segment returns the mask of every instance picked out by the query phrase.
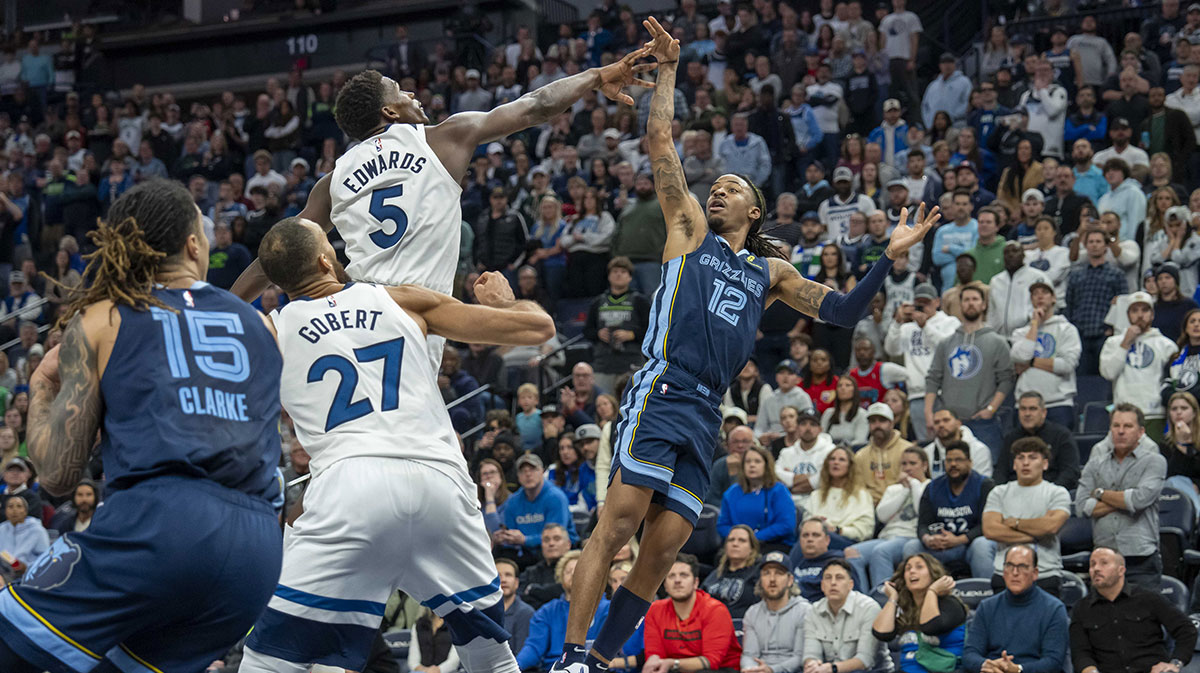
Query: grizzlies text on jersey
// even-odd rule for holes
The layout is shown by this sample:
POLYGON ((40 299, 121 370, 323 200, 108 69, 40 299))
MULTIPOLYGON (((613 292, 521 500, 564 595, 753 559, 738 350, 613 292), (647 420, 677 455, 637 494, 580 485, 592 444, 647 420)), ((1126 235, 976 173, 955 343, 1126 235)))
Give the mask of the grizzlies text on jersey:
POLYGON ((663 264, 662 282, 654 298, 642 351, 649 361, 634 375, 623 401, 621 421, 616 430, 613 475, 621 468, 622 482, 655 489, 654 501, 696 523, 709 482, 709 470, 720 420, 718 409, 723 392, 750 357, 770 286, 769 264, 744 250, 735 253, 724 239, 708 231, 698 248, 663 264))

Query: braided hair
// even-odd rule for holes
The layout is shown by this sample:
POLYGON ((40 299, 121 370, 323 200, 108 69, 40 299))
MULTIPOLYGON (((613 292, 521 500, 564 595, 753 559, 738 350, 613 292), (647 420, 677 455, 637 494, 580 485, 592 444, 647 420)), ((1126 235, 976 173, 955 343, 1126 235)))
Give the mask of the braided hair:
POLYGON ((197 209, 189 192, 181 184, 163 179, 151 179, 131 188, 112 204, 107 219, 99 221, 97 229, 87 234, 97 249, 83 257, 88 263, 84 273, 86 289, 76 292, 58 324, 63 327, 70 318, 95 303, 105 300, 139 310, 146 310, 152 306, 171 309, 152 294, 155 278, 165 260, 179 253, 190 234, 196 233, 197 209))
POLYGON ((734 174, 750 186, 755 198, 755 202, 760 211, 759 216, 751 222, 744 246, 751 254, 761 258, 768 258, 773 257, 786 260, 784 254, 762 234, 762 226, 765 221, 767 209, 764 195, 755 183, 747 176, 740 174, 734 174))

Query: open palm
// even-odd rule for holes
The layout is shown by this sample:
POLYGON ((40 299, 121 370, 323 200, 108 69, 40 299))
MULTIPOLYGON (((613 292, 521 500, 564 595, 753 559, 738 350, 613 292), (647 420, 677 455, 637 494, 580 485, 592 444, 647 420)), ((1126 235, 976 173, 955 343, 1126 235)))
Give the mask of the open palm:
POLYGON ((910 226, 908 222, 909 208, 902 208, 899 221, 891 237, 886 253, 889 258, 894 260, 899 255, 906 252, 915 244, 923 240, 925 236, 941 218, 940 209, 936 204, 926 215, 924 202, 921 203, 917 212, 916 223, 910 226))
POLYGON ((633 106, 636 102, 622 90, 628 86, 635 85, 653 89, 655 83, 638 79, 636 75, 653 69, 657 67, 655 63, 637 64, 639 60, 650 55, 650 47, 643 47, 628 54, 619 61, 603 67, 599 71, 601 82, 599 89, 607 98, 616 102, 633 106))
POLYGON ((673 62, 678 61, 680 53, 680 41, 672 37, 669 32, 651 15, 642 23, 652 38, 647 45, 651 52, 650 54, 660 63, 673 62))

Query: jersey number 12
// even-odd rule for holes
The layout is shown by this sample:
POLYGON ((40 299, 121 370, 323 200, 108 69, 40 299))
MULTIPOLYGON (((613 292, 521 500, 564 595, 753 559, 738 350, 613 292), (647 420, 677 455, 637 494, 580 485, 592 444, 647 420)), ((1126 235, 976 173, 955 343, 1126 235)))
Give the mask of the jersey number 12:
MULTIPOLYGON (((340 425, 365 416, 374 410, 371 401, 365 398, 352 402, 359 377, 359 371, 354 362, 341 355, 327 354, 317 359, 311 366, 307 375, 307 383, 321 382, 329 371, 334 371, 341 376, 326 420, 325 431, 329 432, 340 425)), ((390 411, 398 408, 404 341, 403 336, 353 350, 358 363, 383 360, 381 411, 390 411)))

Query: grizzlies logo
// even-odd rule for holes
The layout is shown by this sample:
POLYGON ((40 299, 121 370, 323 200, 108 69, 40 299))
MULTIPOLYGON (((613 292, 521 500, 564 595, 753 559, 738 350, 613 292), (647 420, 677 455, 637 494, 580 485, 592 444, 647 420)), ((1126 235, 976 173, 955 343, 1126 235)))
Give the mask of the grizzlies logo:
POLYGON ((1137 369, 1143 369, 1151 366, 1154 360, 1154 351, 1141 343, 1136 343, 1128 350, 1126 358, 1126 364, 1137 369))
POLYGON ((69 580, 82 555, 80 547, 67 537, 63 536, 55 540, 44 554, 34 561, 28 570, 23 585, 42 590, 50 590, 63 585, 69 580))
POLYGON ((1056 340, 1052 334, 1045 332, 1039 332, 1034 353, 1034 358, 1049 358, 1054 356, 1056 349, 1056 340))
POLYGON ((957 379, 969 379, 978 374, 982 367, 982 355, 980 349, 973 344, 961 344, 949 355, 948 364, 951 375, 957 379))

